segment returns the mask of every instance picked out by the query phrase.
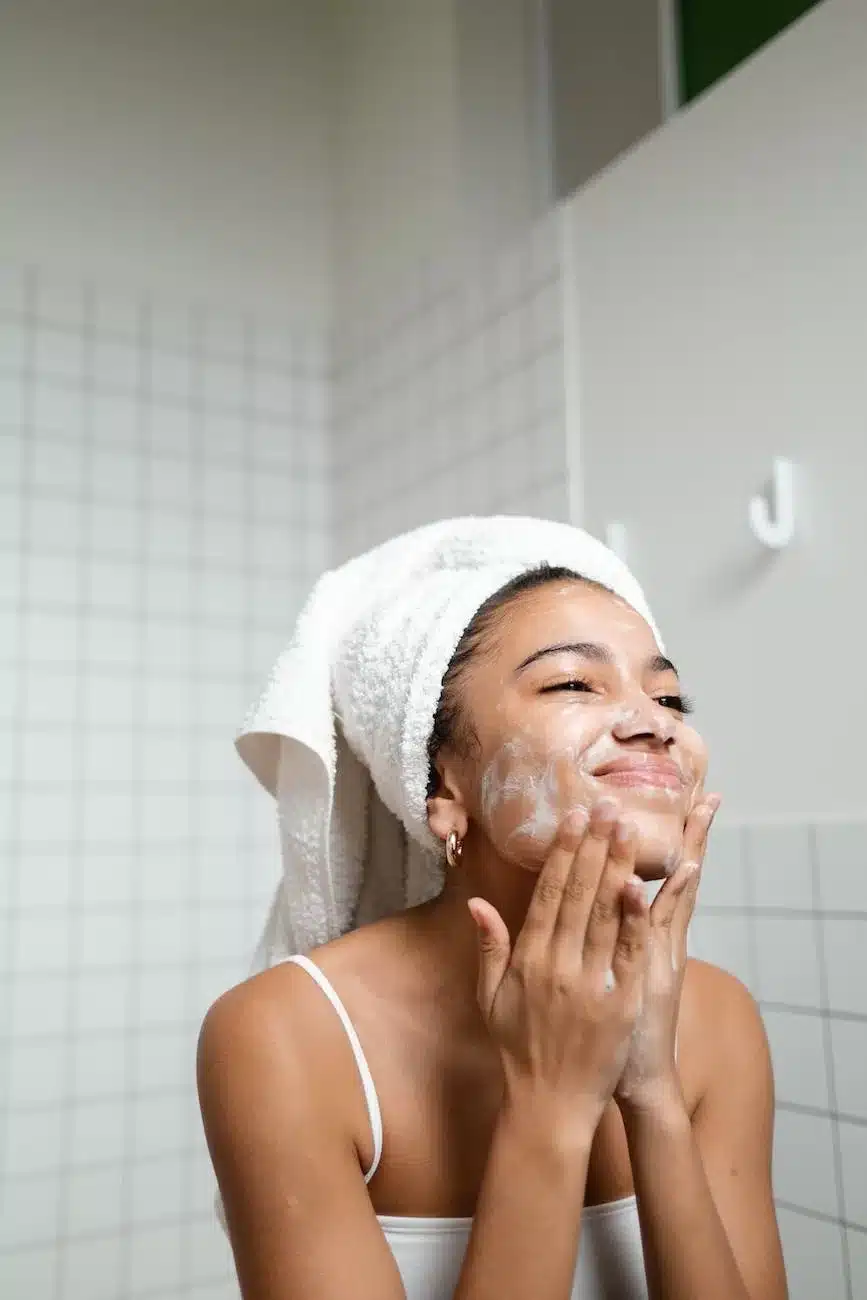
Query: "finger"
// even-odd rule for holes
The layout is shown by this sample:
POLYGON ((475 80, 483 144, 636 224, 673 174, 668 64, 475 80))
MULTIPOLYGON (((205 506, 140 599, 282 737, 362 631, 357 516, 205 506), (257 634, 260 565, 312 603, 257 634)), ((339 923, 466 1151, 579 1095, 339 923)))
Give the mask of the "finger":
POLYGON ((651 909, 651 922, 654 927, 667 928, 673 924, 678 906, 683 900, 685 887, 693 873, 690 868, 699 869, 703 860, 709 827, 718 805, 712 796, 696 805, 690 813, 685 827, 679 867, 664 884, 657 896, 651 909))
POLYGON ((495 908, 484 899, 473 898, 468 901, 468 908, 476 926, 479 951, 479 967, 477 989, 477 998, 481 1009, 486 1017, 490 1016, 496 994, 509 963, 510 953, 510 940, 507 926, 495 908))
POLYGON ((675 904, 671 927, 673 953, 680 963, 686 956, 686 934, 694 911, 703 868, 709 832, 720 803, 718 796, 710 796, 705 802, 703 814, 698 820, 689 860, 694 864, 694 869, 675 904))
POLYGON ((523 960, 530 951, 547 949, 554 931, 561 902, 573 862, 587 832, 588 818, 586 811, 578 810, 568 816, 559 828, 553 844, 539 874, 521 930, 515 942, 513 956, 516 961, 523 960))
POLYGON ((677 911, 688 889, 695 881, 696 889, 700 870, 699 865, 692 861, 683 861, 671 877, 666 880, 650 909, 649 917, 651 926, 655 931, 667 934, 673 930, 677 911))
MULTIPOLYGON (((609 858, 612 834, 617 823, 617 806, 614 800, 602 799, 592 809, 586 833, 574 857, 564 888, 553 937, 554 943, 566 952, 580 959, 600 883, 609 858)), ((613 916, 608 919, 616 921, 617 911, 617 890, 612 905, 613 916)), ((599 910, 604 910, 604 903, 599 910)))
POLYGON ((608 860, 591 907, 584 943, 584 963, 587 969, 596 973, 609 971, 622 917, 622 892, 626 883, 633 875, 638 845, 637 833, 632 823, 624 819, 618 819, 610 840, 608 860))
POLYGON ((620 898, 621 919, 611 961, 611 971, 615 986, 628 994, 635 993, 642 983, 647 962, 649 945, 649 915, 643 882, 637 877, 632 876, 623 886, 620 898))
POLYGON ((693 861, 700 864, 705 854, 709 830, 721 801, 718 795, 708 795, 700 800, 693 809, 687 819, 684 831, 681 861, 693 861))

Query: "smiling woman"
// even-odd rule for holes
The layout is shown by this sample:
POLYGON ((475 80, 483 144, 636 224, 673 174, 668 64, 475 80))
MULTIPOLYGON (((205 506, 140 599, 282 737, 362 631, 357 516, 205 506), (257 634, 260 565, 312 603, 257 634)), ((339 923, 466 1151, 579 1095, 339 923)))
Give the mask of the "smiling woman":
MULTIPOLYGON (((325 627, 328 674, 317 679, 361 764, 414 841, 444 845, 436 896, 363 925, 349 920, 338 936, 303 953, 289 948, 275 966, 222 997, 205 1019, 198 1056, 202 1110, 245 1300, 400 1300, 525 1300, 785 1300, 785 1285, 770 1185, 773 1086, 762 1023, 745 989, 719 970, 686 959, 686 936, 716 798, 703 793, 707 755, 634 579, 602 546, 576 529, 529 520, 454 520, 397 539, 325 579, 327 616, 317 624, 315 595, 292 645, 312 626, 325 627), (649 907, 645 881, 664 882, 649 907)), ((348 821, 322 837, 310 808, 301 810, 302 846, 324 845, 305 868, 305 890, 288 922, 298 934, 323 893, 345 901, 351 886, 329 875, 333 842, 348 843, 348 821)), ((275 690, 301 700, 317 686, 296 680, 288 658, 277 665, 265 714, 277 731, 275 690)), ((367 849, 387 842, 386 869, 401 880, 400 837, 383 841, 376 817, 366 831, 367 849)), ((338 808, 348 780, 337 731, 327 808, 338 808)), ((310 720, 283 731, 284 744, 311 743, 310 720)), ((272 922, 288 907, 278 892, 272 922)))
MULTIPOLYGON (((541 566, 514 580, 486 602, 466 631, 447 672, 428 750, 432 764, 449 747, 455 758, 479 764, 480 814, 504 858, 539 865, 565 813, 580 807, 587 810, 607 791, 619 790, 621 807, 635 819, 639 843, 637 870, 645 880, 669 874, 677 863, 685 818, 702 785, 707 765, 705 745, 685 720, 692 707, 681 693, 676 668, 660 651, 650 627, 636 611, 604 587, 566 569, 541 566), (472 717, 462 718, 458 702, 462 691, 474 701, 472 717)), ((429 794, 437 790, 436 772, 432 770, 429 794)))

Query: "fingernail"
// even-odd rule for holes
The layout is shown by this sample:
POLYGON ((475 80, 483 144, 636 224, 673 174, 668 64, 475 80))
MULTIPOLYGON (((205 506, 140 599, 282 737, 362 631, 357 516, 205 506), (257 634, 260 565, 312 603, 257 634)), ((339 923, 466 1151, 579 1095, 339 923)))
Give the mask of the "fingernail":
POLYGON ((589 819, 586 809, 581 808, 570 811, 565 820, 565 829, 570 833, 576 835, 581 835, 585 830, 589 819))
POLYGON ((613 837, 616 845, 621 848, 625 848, 629 844, 633 831, 633 823, 628 819, 619 819, 616 824, 613 837))
POLYGON ((618 805, 615 799, 608 798, 603 798, 596 803, 593 810, 597 818, 608 820, 612 819, 616 816, 618 809, 618 805))

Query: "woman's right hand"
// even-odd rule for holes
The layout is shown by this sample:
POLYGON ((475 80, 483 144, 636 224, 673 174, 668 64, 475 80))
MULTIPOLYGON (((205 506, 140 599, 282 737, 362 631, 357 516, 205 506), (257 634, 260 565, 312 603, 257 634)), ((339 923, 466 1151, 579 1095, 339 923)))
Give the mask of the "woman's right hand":
POLYGON ((617 805, 604 799, 588 814, 574 813, 563 823, 539 875, 522 928, 512 950, 507 926, 487 900, 473 897, 468 904, 479 933, 480 961, 477 996, 486 1024, 502 1055, 507 1098, 544 1106, 570 1123, 582 1117, 596 1126, 624 1068, 640 1003, 648 950, 648 909, 642 882, 633 875, 637 846, 636 829, 617 818, 617 805))

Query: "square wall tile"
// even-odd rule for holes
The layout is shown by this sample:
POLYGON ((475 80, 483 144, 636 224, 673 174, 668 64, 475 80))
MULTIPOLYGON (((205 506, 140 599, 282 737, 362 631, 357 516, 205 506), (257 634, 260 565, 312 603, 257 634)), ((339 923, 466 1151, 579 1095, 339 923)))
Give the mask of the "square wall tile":
MULTIPOLYGON (((0 1279, 5 1262, 3 1253, 6 1249, 40 1245, 47 1251, 53 1243, 59 1229, 58 1210, 58 1182, 55 1174, 20 1177, 5 1173, 10 1192, 14 1184, 14 1194, 3 1197, 3 1214, 0 1218, 0 1279)), ((23 1293, 3 1290, 0 1294, 13 1300, 23 1293)), ((52 1295, 51 1290, 37 1293, 39 1297, 52 1295)))
POLYGON ((830 1117, 810 1115, 781 1110, 776 1115, 773 1167, 774 1191, 778 1198, 799 1207, 835 1217, 839 1217, 839 1210, 834 1167, 832 1124, 830 1117))
POLYGON ((123 1240, 121 1234, 96 1236, 79 1240, 65 1241, 63 1247, 63 1294, 71 1300, 115 1300, 123 1293, 121 1275, 123 1240))
POLYGON ((59 1106, 67 1094, 70 1086, 68 1075, 68 1046, 65 1038, 40 1038, 15 1042, 9 1055, 6 1102, 13 1112, 18 1107, 47 1105, 59 1106))
POLYGON ((756 907, 790 907, 811 912, 813 907, 809 828, 801 826, 752 826, 747 833, 747 859, 749 866, 751 900, 756 907))
POLYGON ((201 1282, 233 1272, 233 1262, 230 1248, 224 1232, 221 1229, 214 1214, 211 1213, 201 1219, 190 1222, 185 1229, 187 1251, 190 1262, 190 1274, 193 1281, 201 1282))
POLYGON ((845 1215, 846 1220, 867 1231, 867 1125, 858 1125, 839 1121, 839 1130, 845 1215))
POLYGON ((847 1232, 847 1240, 848 1246, 853 1300, 860 1300, 867 1295, 867 1232, 857 1230, 850 1228, 847 1232))
POLYGON ((824 1041, 824 1027, 822 1018, 817 1015, 768 1008, 762 1013, 771 1049, 775 1080, 777 1100, 827 1110, 829 1105, 828 1083, 824 1041))
POLYGON ((181 1158, 169 1157, 136 1162, 126 1171, 131 1180, 132 1198, 132 1216, 136 1224, 160 1223, 165 1224, 167 1220, 180 1219, 183 1212, 184 1189, 183 1168, 181 1158))
POLYGON ((867 1021, 855 1021, 832 1019, 830 1025, 834 1065, 837 1111, 844 1115, 848 1114, 867 1121, 867 1021))
POLYGON ((45 1241, 34 1247, 16 1250, 8 1255, 0 1254, 0 1295, 13 1297, 52 1297, 54 1292, 56 1274, 57 1246, 54 1241, 45 1241))
POLYGON ((187 1117, 185 1101, 188 1089, 177 1093, 155 1094, 136 1097, 133 1103, 134 1127, 134 1148, 137 1157, 143 1160, 153 1157, 169 1157, 183 1152, 189 1147, 189 1133, 186 1122, 187 1117))
POLYGON ((743 908, 748 902, 745 874, 744 833, 740 827, 723 825, 712 829, 698 897, 698 907, 717 906, 743 908))
POLYGON ((108 1033, 77 1035, 72 1047, 73 1065, 72 1080, 76 1098, 81 1102, 100 1102, 106 1098, 120 1098, 129 1085, 128 1046, 124 1034, 108 1033))
POLYGON ((129 1103, 123 1101, 104 1099, 81 1101, 72 1107, 65 1121, 69 1128, 69 1159, 75 1167, 84 1168, 94 1164, 120 1164, 126 1158, 129 1103))
POLYGON ((66 1030, 69 1014, 67 973, 57 973, 31 975, 13 980, 11 991, 11 1014, 10 1037, 12 1041, 22 1037, 63 1035, 66 1030))
POLYGON ((856 911, 867 912, 867 826, 862 823, 843 823, 835 825, 819 825, 815 830, 818 861, 821 905, 825 911, 856 911))
POLYGON ((753 991, 754 980, 752 970, 749 930, 751 919, 746 913, 730 915, 701 914, 694 917, 689 927, 688 946, 689 955, 719 966, 733 974, 753 991))
POLYGON ((818 1007, 821 1003, 818 956, 814 921, 810 918, 757 916, 754 920, 755 928, 756 959, 758 970, 758 995, 762 1001, 787 1003, 795 1006, 818 1007))
POLYGON ((828 985, 828 1001, 831 1009, 867 1016, 867 920, 835 920, 825 919, 823 923, 828 985))
POLYGON ((797 1213, 786 1208, 779 1208, 778 1217, 789 1289, 789 1300, 815 1300, 819 1295, 824 1300, 848 1300, 845 1283, 841 1229, 836 1223, 830 1223, 797 1213))
POLYGON ((134 1064, 137 1090, 142 1094, 172 1090, 179 1092, 195 1087, 195 1068, 196 1036, 184 1028, 143 1030, 136 1038, 134 1064))
POLYGON ((161 1295, 165 1292, 171 1294, 181 1286, 181 1227, 177 1222, 169 1225, 137 1228, 131 1235, 130 1248, 130 1287, 125 1294, 130 1300, 154 1294, 161 1295))
POLYGON ((7 1111, 5 1118, 5 1156, 6 1164, 5 1177, 14 1181, 35 1174, 54 1174, 61 1168, 63 1141, 65 1135, 67 1118, 60 1106, 41 1106, 34 1109, 7 1111))
POLYGON ((77 974, 74 985, 73 1004, 74 1022, 78 1032, 125 1030, 132 1020, 132 980, 130 971, 85 971, 77 974))
POLYGON ((123 1167, 119 1164, 114 1166, 97 1167, 72 1171, 65 1182, 67 1230, 71 1236, 114 1233, 119 1231, 127 1213, 125 1191, 127 1176, 123 1167))

